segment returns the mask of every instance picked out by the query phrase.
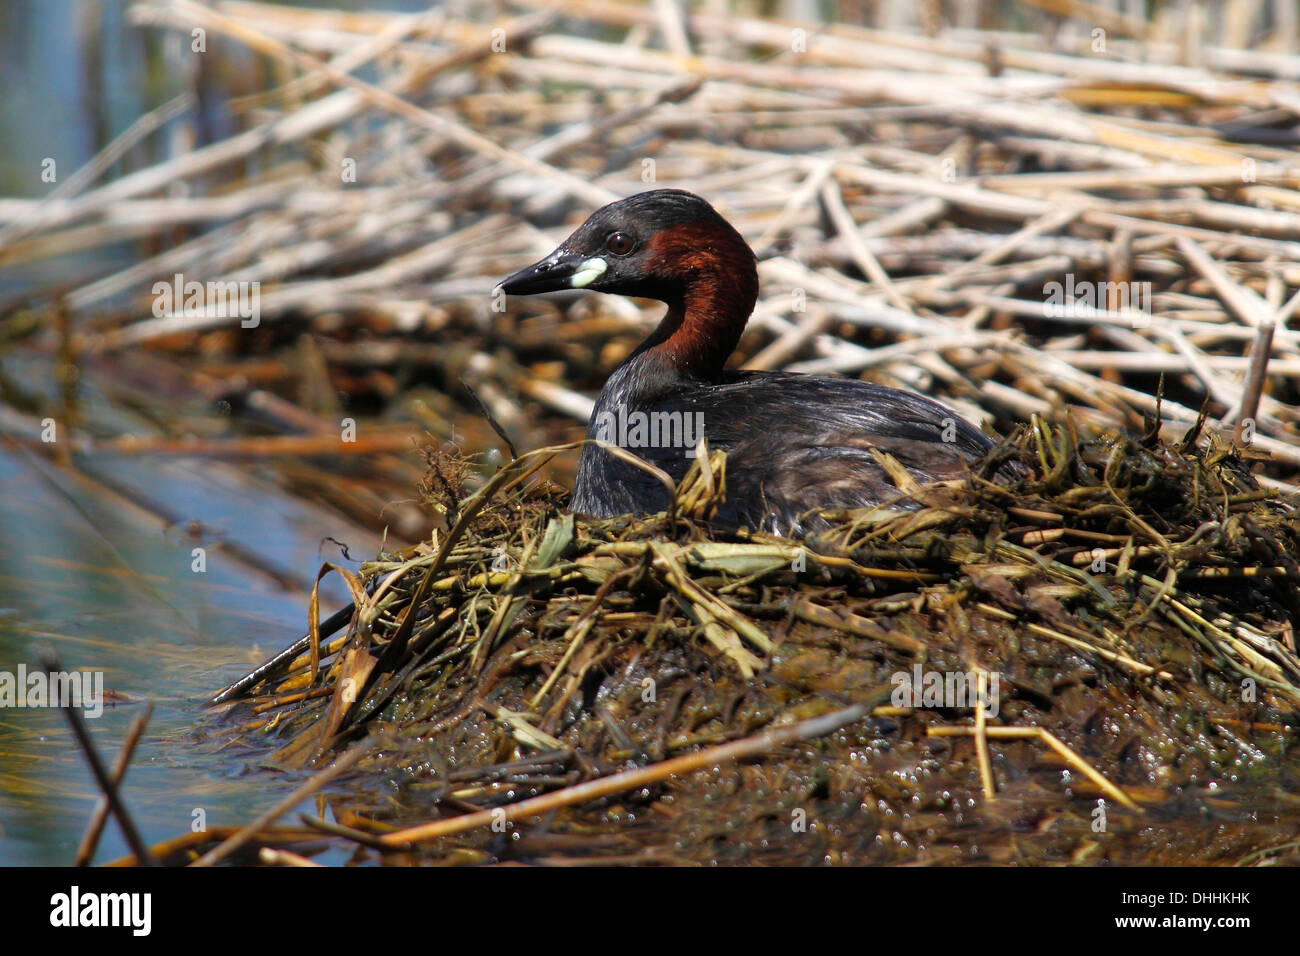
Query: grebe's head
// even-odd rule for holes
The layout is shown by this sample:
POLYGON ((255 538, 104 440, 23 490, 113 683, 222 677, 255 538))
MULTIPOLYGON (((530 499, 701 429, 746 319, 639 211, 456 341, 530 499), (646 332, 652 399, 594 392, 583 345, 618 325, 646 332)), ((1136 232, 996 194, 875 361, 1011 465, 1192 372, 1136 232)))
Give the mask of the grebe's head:
POLYGON ((754 255, 738 232, 703 199, 683 190, 659 189, 634 195, 598 209, 549 256, 505 279, 500 286, 507 294, 526 295, 570 289, 583 289, 657 299, 670 303, 681 302, 694 284, 703 283, 749 295, 751 308, 758 289, 754 255))

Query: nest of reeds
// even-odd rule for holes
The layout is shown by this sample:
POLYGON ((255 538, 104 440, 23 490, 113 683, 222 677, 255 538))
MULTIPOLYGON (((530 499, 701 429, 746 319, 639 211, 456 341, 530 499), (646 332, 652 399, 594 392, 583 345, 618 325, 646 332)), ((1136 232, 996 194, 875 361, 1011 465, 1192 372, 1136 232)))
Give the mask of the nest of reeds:
POLYGON ((236 727, 276 748, 259 759, 282 768, 321 764, 346 748, 360 760, 354 786, 333 797, 334 822, 308 821, 371 852, 442 861, 556 857, 667 862, 1115 861, 1151 863, 1241 861, 1261 852, 1261 835, 1298 811, 1285 794, 1298 766, 1290 751, 1300 689, 1293 625, 1300 602, 1300 503, 1258 486, 1232 448, 1193 426, 1179 443, 1116 431, 1092 440, 1034 421, 993 453, 1021 461, 1028 475, 1009 489, 980 477, 928 486, 900 485, 900 505, 834 514, 831 529, 801 542, 738 531, 711 534, 704 520, 726 474, 721 453, 687 477, 669 513, 591 521, 564 512, 564 496, 528 480, 557 447, 516 458, 471 495, 458 485, 463 464, 433 452, 425 491, 449 513, 450 533, 345 573, 357 602, 343 633, 331 639, 315 625, 302 654, 286 656, 220 695, 236 727), (1201 823, 1191 806, 1217 821, 1210 839, 1178 832, 1201 823))

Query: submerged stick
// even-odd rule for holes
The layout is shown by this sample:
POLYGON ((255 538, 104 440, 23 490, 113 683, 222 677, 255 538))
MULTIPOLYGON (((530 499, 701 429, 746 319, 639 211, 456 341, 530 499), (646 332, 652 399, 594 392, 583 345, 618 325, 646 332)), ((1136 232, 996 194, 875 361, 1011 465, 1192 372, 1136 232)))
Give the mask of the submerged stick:
POLYGON ((730 743, 716 746, 633 770, 607 776, 509 805, 395 831, 378 838, 387 846, 397 849, 480 828, 502 820, 509 822, 644 786, 715 764, 753 757, 799 740, 823 736, 869 715, 877 705, 891 698, 892 688, 874 693, 867 701, 775 730, 771 730, 730 743))
POLYGON ((370 749, 367 740, 362 740, 355 744, 335 760, 330 766, 315 774, 269 810, 191 864, 194 867, 206 867, 216 864, 244 845, 261 831, 299 803, 354 766, 370 749))
MULTIPOLYGON (((1067 745, 1050 732, 1040 727, 996 727, 986 726, 982 732, 990 739, 1039 739, 1108 795, 1126 807, 1140 813, 1142 808, 1119 787, 1108 780, 1067 745)), ((966 726, 927 727, 927 736, 978 736, 977 727, 966 726)))
MULTIPOLYGON (((112 771, 112 779, 115 786, 120 786, 128 768, 133 755, 153 712, 153 703, 146 703, 145 710, 134 719, 128 731, 127 736, 120 750, 112 771)), ((85 834, 73 861, 73 866, 86 866, 93 857, 103 831, 111 807, 106 796, 102 795, 93 812, 85 834)))
MULTIPOLYGON (((116 784, 108 772, 98 754, 83 717, 70 702, 59 705, 72 728, 75 737, 107 802, 110 809, 117 821, 127 843, 138 860, 149 866, 156 866, 160 863, 150 852, 121 798, 116 784)), ((38 649, 38 659, 47 677, 53 680, 55 672, 63 669, 53 648, 46 645, 38 649)))

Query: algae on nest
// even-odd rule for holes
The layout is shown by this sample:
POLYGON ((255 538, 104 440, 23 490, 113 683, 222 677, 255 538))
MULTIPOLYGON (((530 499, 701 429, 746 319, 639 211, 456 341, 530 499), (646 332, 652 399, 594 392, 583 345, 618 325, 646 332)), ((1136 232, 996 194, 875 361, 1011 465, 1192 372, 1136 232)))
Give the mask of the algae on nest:
POLYGON ((1300 602, 1300 503, 1261 489, 1232 448, 1194 428, 1179 444, 1116 432, 1091 439, 1036 421, 996 450, 1033 473, 1006 489, 981 477, 910 489, 914 506, 834 514, 832 528, 801 543, 743 532, 711 534, 703 523, 713 472, 697 474, 669 514, 590 521, 566 514, 555 490, 528 486, 528 477, 563 445, 516 458, 471 496, 456 463, 434 453, 424 491, 445 508, 452 529, 429 542, 366 564, 348 581, 358 603, 344 635, 330 642, 314 627, 309 651, 284 659, 222 705, 247 738, 274 737, 273 765, 307 766, 357 739, 368 749, 354 786, 332 798, 335 837, 414 860, 578 859, 674 863, 1255 862, 1294 854, 1296 758, 1291 747, 1300 689, 1293 625, 1300 602))

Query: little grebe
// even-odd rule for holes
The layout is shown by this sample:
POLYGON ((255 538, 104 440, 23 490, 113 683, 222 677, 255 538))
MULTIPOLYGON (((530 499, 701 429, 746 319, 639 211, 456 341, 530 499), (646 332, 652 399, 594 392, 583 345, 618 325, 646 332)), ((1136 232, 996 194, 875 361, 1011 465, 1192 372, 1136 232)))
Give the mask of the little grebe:
MULTIPOLYGON (((503 280, 500 287, 507 294, 526 295, 578 288, 656 299, 669 307, 658 327, 614 370, 597 399, 586 436, 620 444, 680 481, 692 462, 701 432, 710 450, 726 450, 726 496, 716 520, 792 535, 826 526, 816 509, 860 507, 895 501, 902 507, 915 507, 891 481, 870 450, 874 447, 893 456, 920 482, 957 477, 992 447, 992 440, 948 408, 921 395, 855 380, 786 373, 724 370, 758 298, 756 258, 742 237, 704 199, 683 190, 661 189, 638 194, 599 209, 549 256, 503 280)), ((581 452, 571 507, 576 512, 600 517, 661 511, 669 504, 667 489, 650 475, 593 444, 581 452)))

